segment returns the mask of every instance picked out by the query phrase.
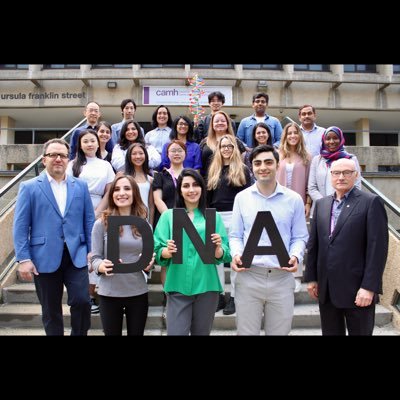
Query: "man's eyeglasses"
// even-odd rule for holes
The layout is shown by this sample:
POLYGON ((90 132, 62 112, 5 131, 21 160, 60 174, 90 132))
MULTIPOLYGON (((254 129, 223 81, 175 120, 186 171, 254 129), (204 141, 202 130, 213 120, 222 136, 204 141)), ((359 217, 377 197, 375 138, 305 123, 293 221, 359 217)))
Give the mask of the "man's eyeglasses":
POLYGON ((347 178, 351 176, 355 171, 353 170, 346 170, 342 171, 331 171, 332 176, 337 177, 339 177, 342 173, 343 175, 343 176, 347 178))
POLYGON ((57 159, 57 157, 59 157, 64 160, 69 158, 69 155, 64 153, 48 153, 44 154, 44 157, 48 157, 52 159, 57 159))
POLYGON ((221 145, 221 149, 224 150, 233 150, 234 148, 235 147, 231 144, 227 144, 229 145, 221 145))

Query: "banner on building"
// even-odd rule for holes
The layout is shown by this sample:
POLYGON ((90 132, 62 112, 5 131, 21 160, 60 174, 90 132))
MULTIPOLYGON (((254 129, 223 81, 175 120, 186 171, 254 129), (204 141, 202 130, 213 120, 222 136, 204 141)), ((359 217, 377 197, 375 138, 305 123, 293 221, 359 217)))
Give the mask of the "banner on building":
MULTIPOLYGON (((143 86, 143 105, 189 105, 189 100, 190 86, 143 86)), ((203 86, 202 88, 205 92, 200 99, 200 105, 208 105, 208 94, 215 91, 219 91, 225 95, 225 106, 232 106, 232 87, 228 86, 203 86)))

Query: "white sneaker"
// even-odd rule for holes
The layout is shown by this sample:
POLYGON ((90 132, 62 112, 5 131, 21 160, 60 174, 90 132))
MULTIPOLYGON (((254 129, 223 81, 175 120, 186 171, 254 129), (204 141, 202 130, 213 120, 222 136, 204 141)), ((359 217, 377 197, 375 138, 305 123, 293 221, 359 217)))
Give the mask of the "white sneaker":
POLYGON ((295 278, 295 286, 294 293, 297 293, 301 291, 301 284, 302 286, 301 279, 299 278, 295 278))

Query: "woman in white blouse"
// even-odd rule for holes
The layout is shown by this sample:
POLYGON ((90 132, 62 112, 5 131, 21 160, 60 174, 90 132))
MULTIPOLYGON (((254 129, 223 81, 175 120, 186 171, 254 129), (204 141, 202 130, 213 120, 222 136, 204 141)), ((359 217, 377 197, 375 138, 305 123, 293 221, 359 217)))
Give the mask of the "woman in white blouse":
POLYGON ((126 120, 121 129, 119 143, 114 147, 112 155, 111 163, 116 172, 125 170, 125 158, 127 150, 130 144, 138 142, 146 146, 148 152, 149 158, 149 168, 156 169, 160 165, 161 161, 161 157, 153 145, 145 145, 144 138, 142 137, 140 124, 133 120, 126 120))

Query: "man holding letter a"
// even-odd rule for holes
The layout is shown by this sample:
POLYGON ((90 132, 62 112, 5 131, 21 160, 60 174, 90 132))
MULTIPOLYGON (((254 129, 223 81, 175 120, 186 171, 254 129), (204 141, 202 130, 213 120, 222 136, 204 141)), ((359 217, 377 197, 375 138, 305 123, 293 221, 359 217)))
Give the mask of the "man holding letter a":
POLYGON ((276 180, 276 175, 279 163, 279 156, 276 150, 270 145, 262 145, 253 149, 250 155, 250 160, 256 180, 255 184, 236 195, 233 208, 232 225, 229 235, 233 269, 238 272, 236 284, 236 294, 235 298, 237 331, 237 335, 260 335, 263 315, 265 335, 286 335, 290 332, 294 309, 294 295, 295 281, 292 273, 297 270, 298 263, 302 261, 308 236, 303 201, 300 195, 293 191, 280 185, 276 180), (247 253, 247 246, 254 248, 254 243, 250 243, 249 237, 254 225, 258 225, 260 221, 258 215, 258 211, 269 211, 276 226, 265 226, 258 239, 259 255, 255 250, 254 257, 243 257, 252 260, 248 265, 243 264, 242 256, 247 253), (280 242, 279 237, 271 237, 276 227, 289 257, 283 266, 278 259, 282 249, 276 247, 275 243, 280 242))

